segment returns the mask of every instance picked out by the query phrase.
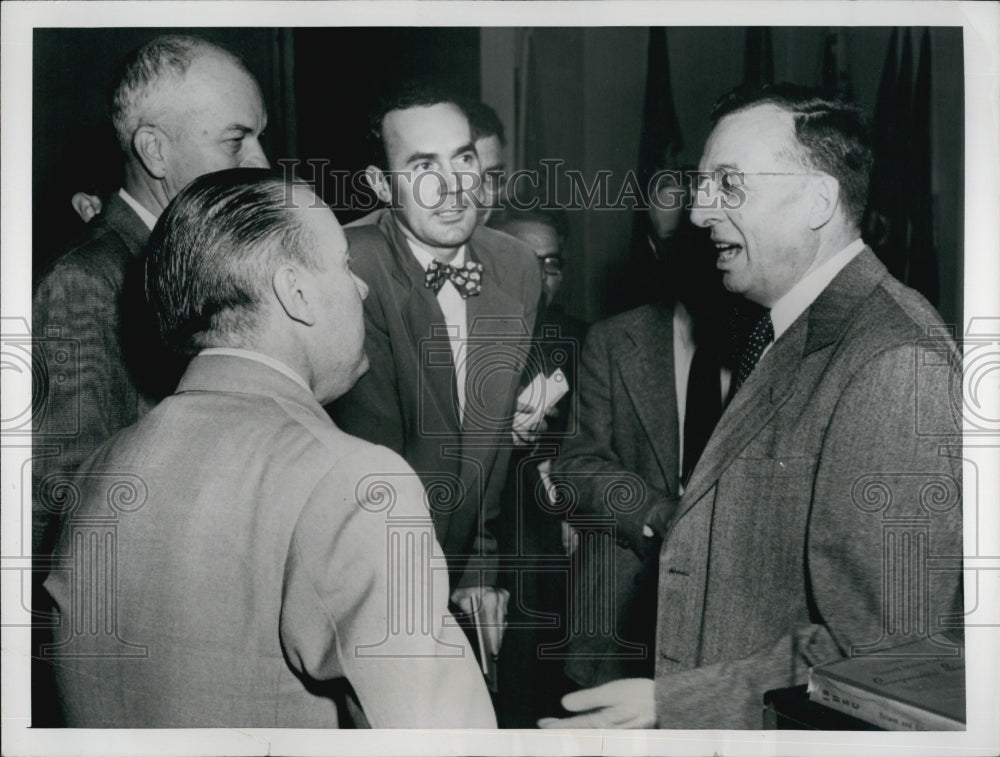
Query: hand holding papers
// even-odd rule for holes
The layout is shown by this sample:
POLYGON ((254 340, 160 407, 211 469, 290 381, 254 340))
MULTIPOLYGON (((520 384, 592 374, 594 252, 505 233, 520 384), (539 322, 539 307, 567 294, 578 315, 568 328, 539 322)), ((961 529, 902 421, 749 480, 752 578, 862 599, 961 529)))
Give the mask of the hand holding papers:
POLYGON ((550 377, 546 377, 539 372, 517 398, 517 411, 514 416, 512 434, 515 443, 524 445, 534 442, 545 429, 545 417, 553 413, 558 402, 569 390, 568 382, 562 370, 557 368, 550 377))

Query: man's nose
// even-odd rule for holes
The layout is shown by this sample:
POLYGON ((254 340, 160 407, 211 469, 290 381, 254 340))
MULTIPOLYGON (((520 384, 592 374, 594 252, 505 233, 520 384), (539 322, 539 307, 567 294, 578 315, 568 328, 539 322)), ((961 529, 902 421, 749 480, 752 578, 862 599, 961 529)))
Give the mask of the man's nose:
POLYGON ((721 213, 719 209, 719 198, 715 195, 696 195, 693 200, 690 213, 691 223, 702 228, 709 227, 721 219, 721 213))
POLYGON ((366 298, 369 292, 369 287, 362 279, 352 272, 351 275, 354 281, 356 287, 362 300, 366 298))
POLYGON ((259 142, 255 139, 249 147, 246 155, 240 162, 240 167, 253 168, 270 168, 269 162, 259 142))

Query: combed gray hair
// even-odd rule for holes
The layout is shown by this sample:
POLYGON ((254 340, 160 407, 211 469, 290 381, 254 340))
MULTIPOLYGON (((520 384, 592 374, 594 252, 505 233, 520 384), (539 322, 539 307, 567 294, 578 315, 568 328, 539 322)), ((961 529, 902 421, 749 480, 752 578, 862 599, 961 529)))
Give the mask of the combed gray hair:
POLYGON ((265 299, 272 274, 282 262, 292 262, 314 271, 324 269, 310 231, 303 226, 303 217, 292 197, 295 187, 313 188, 303 181, 289 179, 269 169, 236 168, 204 175, 192 182, 175 197, 157 222, 148 243, 146 265, 146 293, 165 343, 177 351, 192 353, 209 346, 252 347, 266 312, 265 299))
POLYGON ((238 57, 225 49, 198 37, 181 35, 161 35, 131 53, 122 63, 113 84, 111 99, 111 117, 120 146, 126 153, 130 152, 133 135, 142 123, 145 103, 166 84, 181 81, 196 58, 206 53, 215 53, 230 59, 241 69, 246 71, 246 67, 238 57))

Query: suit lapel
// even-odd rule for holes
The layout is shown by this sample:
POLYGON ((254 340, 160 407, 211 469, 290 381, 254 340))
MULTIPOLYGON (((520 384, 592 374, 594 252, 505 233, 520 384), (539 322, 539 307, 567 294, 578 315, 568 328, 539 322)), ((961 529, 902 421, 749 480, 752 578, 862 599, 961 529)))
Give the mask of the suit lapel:
POLYGON ((475 234, 467 245, 467 259, 481 263, 484 267, 480 294, 465 300, 469 338, 466 345, 466 398, 462 432, 474 442, 464 446, 461 475, 466 491, 478 484, 484 487, 497 451, 497 443, 508 441, 499 436, 508 428, 516 390, 519 382, 530 337, 530 325, 523 322, 524 305, 507 292, 501 256, 477 243, 475 234), (483 443, 475 443, 475 436, 480 436, 483 443))
POLYGON ((389 213, 379 224, 388 239, 393 259, 389 272, 392 286, 392 296, 396 303, 408 336, 408 343, 413 347, 420 376, 416 378, 420 397, 420 412, 431 411, 435 417, 424 417, 420 427, 452 432, 457 435, 460 431, 457 410, 456 375, 443 313, 434 293, 424 285, 424 271, 412 253, 406 240, 389 213))
POLYGON ((840 338, 850 317, 888 272, 867 247, 839 273, 808 308, 777 341, 762 359, 725 410, 694 471, 680 503, 678 518, 691 508, 719 478, 747 444, 770 420, 792 393, 799 365, 807 355, 833 343, 840 338))
POLYGON ((635 411, 646 434, 671 493, 676 492, 678 483, 678 435, 671 430, 678 428, 676 386, 674 378, 673 331, 672 314, 665 308, 657 307, 654 321, 635 324, 628 333, 631 341, 627 351, 618 362, 622 382, 633 404, 635 411), (650 350, 649 346, 658 344, 662 348, 650 350))

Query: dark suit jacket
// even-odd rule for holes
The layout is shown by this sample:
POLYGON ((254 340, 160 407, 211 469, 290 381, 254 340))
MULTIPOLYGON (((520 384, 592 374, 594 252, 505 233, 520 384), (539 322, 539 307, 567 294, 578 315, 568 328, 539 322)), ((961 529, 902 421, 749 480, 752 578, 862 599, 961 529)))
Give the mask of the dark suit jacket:
POLYGON ((439 541, 449 559, 454 585, 496 585, 496 542, 490 523, 497 517, 511 448, 510 427, 516 389, 526 358, 541 291, 540 270, 533 252, 510 235, 478 227, 468 243, 468 259, 479 261, 484 267, 481 293, 466 300, 468 329, 466 400, 463 422, 459 423, 454 367, 443 315, 433 292, 424 286, 424 272, 390 214, 385 214, 378 224, 347 229, 353 271, 371 287, 364 304, 366 324, 366 351, 371 367, 354 388, 330 409, 337 423, 348 432, 397 451, 415 469, 425 483, 439 541))
POLYGON ((66 518, 56 552, 65 561, 45 582, 61 621, 53 653, 60 696, 70 727, 338 727, 349 685, 373 727, 495 727, 487 690, 461 631, 448 625, 446 571, 430 569, 444 561, 434 537, 418 479, 397 455, 337 430, 310 392, 277 370, 245 358, 215 355, 195 357, 174 394, 100 448, 75 474, 79 495, 66 518), (416 548, 428 569, 412 573, 407 596, 428 624, 426 634, 391 633, 390 616, 407 626, 394 592, 401 587, 392 569, 416 548), (385 502, 382 480, 396 487, 392 504, 385 502), (386 533, 399 536, 397 552, 386 533))
POLYGON ((961 397, 958 355, 937 314, 921 296, 894 280, 868 249, 844 268, 806 312, 772 345, 725 411, 686 488, 660 556, 656 684, 658 726, 665 728, 761 728, 761 695, 768 689, 806 683, 808 666, 901 643, 939 628, 960 597, 962 540, 960 407, 952 403, 961 397), (950 559, 951 569, 930 570, 927 557, 950 559))
POLYGON ((122 295, 131 269, 147 240, 150 232, 135 212, 115 193, 108 199, 104 212, 89 224, 82 238, 52 264, 39 279, 33 296, 33 332, 35 339, 35 359, 38 366, 34 428, 33 478, 36 489, 33 542, 36 554, 48 551, 51 523, 65 480, 96 447, 120 429, 132 423, 154 405, 153 398, 139 389, 127 364, 121 333, 122 295))
POLYGON ((671 307, 655 302, 597 324, 590 328, 583 352, 579 383, 579 431, 567 438, 553 468, 553 480, 568 491, 575 506, 568 518, 581 529, 614 525, 614 541, 601 546, 584 542, 578 550, 574 592, 575 617, 571 617, 568 675, 583 686, 592 686, 612 679, 653 673, 652 649, 655 614, 658 538, 643 537, 643 526, 650 521, 663 531, 677 503, 679 449, 677 407, 673 361, 673 315, 671 307))

